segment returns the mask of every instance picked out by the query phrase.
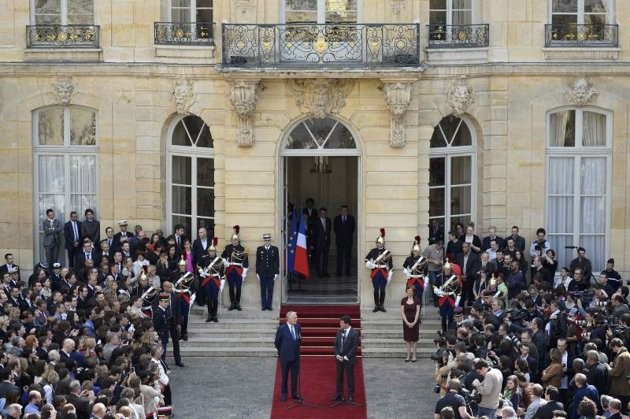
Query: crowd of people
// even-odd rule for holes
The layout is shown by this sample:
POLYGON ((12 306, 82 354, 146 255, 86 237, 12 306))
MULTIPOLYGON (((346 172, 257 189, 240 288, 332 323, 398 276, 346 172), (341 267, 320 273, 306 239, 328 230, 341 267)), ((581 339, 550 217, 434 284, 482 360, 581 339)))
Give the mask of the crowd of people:
MULTIPOLYGON (((50 209, 42 225, 46 260, 34 266, 32 275, 24 276, 12 253, 5 254, 5 264, 0 267, 0 341, 0 415, 4 418, 77 418, 81 419, 130 418, 137 419, 167 417, 171 414, 170 370, 164 358, 170 341, 176 366, 184 368, 179 352, 179 339, 187 340, 188 309, 194 300, 193 274, 208 255, 213 242, 204 237, 205 247, 196 252, 181 226, 176 226, 174 234, 166 236, 159 231, 148 238, 140 225, 130 232, 126 220, 119 221, 119 230, 115 235, 112 227, 105 228, 106 237, 100 238, 100 225, 90 208, 81 222, 74 211, 63 225, 50 209), (68 257, 60 257, 59 246, 64 246, 68 257)), ((199 273, 200 278, 212 276, 207 271, 199 273)), ((231 309, 241 309, 236 300, 231 309)))
MULTIPOLYGON (((437 349, 432 358, 435 362, 436 393, 441 395, 434 412, 435 419, 448 418, 564 418, 577 419, 626 417, 630 400, 630 310, 628 304, 629 290, 614 267, 612 257, 596 274, 584 248, 577 248, 577 255, 567 267, 558 268, 553 247, 541 227, 526 254, 525 243, 515 225, 507 238, 498 237, 493 226, 482 240, 474 233, 474 224, 470 223, 464 230, 449 232, 446 246, 441 236, 432 236, 433 243, 418 258, 425 261, 424 274, 428 279, 426 298, 438 307, 443 322, 435 341, 437 349), (443 256, 445 264, 436 259, 435 254, 443 256)), ((413 310, 404 307, 413 301, 413 293, 408 291, 408 297, 402 300, 405 329, 413 322, 413 310)), ((415 296, 415 302, 422 303, 422 297, 415 296)))

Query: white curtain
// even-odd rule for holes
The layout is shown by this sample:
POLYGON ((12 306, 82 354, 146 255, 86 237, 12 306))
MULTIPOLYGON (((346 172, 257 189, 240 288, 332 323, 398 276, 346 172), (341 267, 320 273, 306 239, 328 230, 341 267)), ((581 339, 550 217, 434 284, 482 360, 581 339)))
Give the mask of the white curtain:
POLYGON ((590 147, 598 146, 601 147, 606 145, 606 116, 603 114, 585 111, 583 114, 583 146, 590 147))
POLYGON ((567 124, 573 111, 559 111, 561 112, 556 112, 550 115, 550 123, 549 138, 551 147, 563 147, 568 145, 565 144, 567 135, 567 124))

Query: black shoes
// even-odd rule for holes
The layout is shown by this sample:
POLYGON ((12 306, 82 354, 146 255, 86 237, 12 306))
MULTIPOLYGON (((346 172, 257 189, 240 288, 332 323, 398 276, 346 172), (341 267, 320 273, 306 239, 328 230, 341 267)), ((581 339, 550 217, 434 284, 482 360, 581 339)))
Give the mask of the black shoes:
POLYGON ((241 304, 237 304, 236 303, 235 308, 237 311, 242 311, 242 309, 240 305, 241 304))
POLYGON ((296 393, 297 394, 293 394, 292 397, 292 398, 296 400, 300 400, 302 399, 301 395, 296 393))
POLYGON ((181 339, 184 341, 188 341, 188 336, 186 332, 184 335, 183 333, 181 339))
POLYGON ((382 312, 386 312, 386 310, 382 304, 380 307, 380 311, 382 312))
POLYGON ((371 311, 373 312, 377 312, 381 309, 380 308, 379 306, 375 306, 373 310, 371 311))
POLYGON ((212 318, 212 321, 216 323, 218 323, 218 319, 216 316, 212 318))
POLYGON ((228 309, 228 311, 231 311, 235 309, 235 305, 233 304, 232 303, 228 309))
POLYGON ((350 397, 349 395, 347 399, 349 402, 353 402, 353 396, 350 395, 350 397))
POLYGON ((341 395, 336 395, 331 398, 331 401, 341 401, 343 400, 341 395))
POLYGON ((211 322, 213 320, 212 316, 208 316, 208 319, 207 317, 206 322, 211 322))
POLYGON ((181 361, 180 362, 176 362, 176 364, 175 365, 181 368, 184 368, 185 366, 181 361))

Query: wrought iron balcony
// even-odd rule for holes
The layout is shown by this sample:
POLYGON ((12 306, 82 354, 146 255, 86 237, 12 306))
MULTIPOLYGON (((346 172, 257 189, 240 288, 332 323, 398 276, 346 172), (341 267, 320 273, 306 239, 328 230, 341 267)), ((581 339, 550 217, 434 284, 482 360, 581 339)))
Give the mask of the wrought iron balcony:
POLYGON ((26 27, 27 35, 27 48, 99 48, 99 31, 100 27, 97 25, 30 25, 26 27))
POLYGON ((489 24, 472 24, 468 25, 428 25, 429 37, 428 48, 473 48, 488 47, 489 43, 489 24))
POLYGON ((154 22, 154 43, 157 45, 191 45, 214 46, 213 30, 214 24, 211 22, 154 22))
POLYGON ((614 24, 589 25, 581 24, 545 24, 545 47, 566 47, 570 48, 577 47, 618 47, 618 25, 614 24))
POLYGON ((301 24, 223 24, 223 65, 227 67, 269 67, 312 68, 316 66, 327 67, 333 66, 342 67, 350 66, 365 67, 377 66, 386 67, 416 66, 420 64, 419 45, 419 24, 301 24))

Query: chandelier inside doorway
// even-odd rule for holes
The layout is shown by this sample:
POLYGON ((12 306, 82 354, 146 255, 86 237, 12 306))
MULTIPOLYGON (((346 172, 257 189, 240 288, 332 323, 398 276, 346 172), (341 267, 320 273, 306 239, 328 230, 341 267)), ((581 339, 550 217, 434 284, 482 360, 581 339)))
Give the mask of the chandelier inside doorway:
POLYGON ((332 164, 327 156, 317 156, 313 158, 313 162, 311 166, 310 173, 325 174, 332 174, 332 164))

